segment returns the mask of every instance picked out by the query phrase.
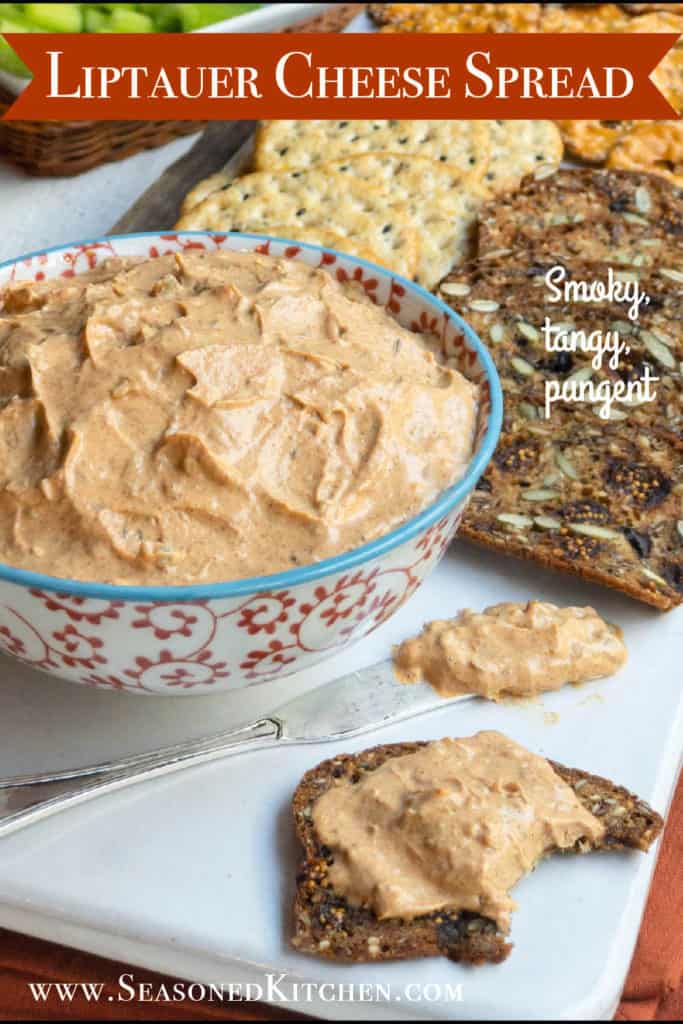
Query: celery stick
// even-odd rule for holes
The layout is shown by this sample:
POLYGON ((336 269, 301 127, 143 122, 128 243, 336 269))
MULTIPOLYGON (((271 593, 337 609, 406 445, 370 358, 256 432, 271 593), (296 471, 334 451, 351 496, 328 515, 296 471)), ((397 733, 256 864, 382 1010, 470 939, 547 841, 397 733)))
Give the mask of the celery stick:
POLYGON ((88 6, 84 11, 84 30, 88 33, 94 33, 106 31, 106 27, 108 20, 107 16, 103 11, 99 10, 95 7, 88 6))
POLYGON ((20 5, 8 3, 0 3, 0 18, 8 18, 12 20, 17 18, 22 19, 22 15, 20 5))
POLYGON ((184 30, 189 31, 209 25, 224 20, 241 15, 263 5, 254 3, 200 3, 196 4, 180 4, 176 5, 181 9, 181 18, 184 30))
POLYGON ((179 14, 177 9, 178 5, 174 3, 145 3, 138 5, 140 11, 150 16, 154 23, 156 31, 161 32, 175 32, 181 30, 181 23, 179 14))
POLYGON ((106 31, 125 33, 150 33, 154 31, 154 24, 151 18, 147 15, 140 12, 127 9, 117 9, 112 12, 107 25, 106 31))
MULTIPOLYGON (((27 67, 1 35, 0 37, 0 69, 15 75, 22 77, 30 77, 31 73, 27 67)), ((23 31, 5 20, 0 20, 0 33, 10 32, 23 31)))
POLYGON ((39 30, 20 17, 12 18, 4 17, 0 17, 0 33, 16 33, 35 32, 39 30))
POLYGON ((76 33, 80 32, 83 26, 82 15, 78 4, 60 3, 30 3, 24 5, 24 15, 27 21, 40 30, 53 32, 76 33))
POLYGON ((28 22, 24 17, 20 11, 15 14, 0 14, 0 21, 5 24, 12 27, 1 30, 7 32, 34 32, 39 31, 36 27, 28 22))
POLYGON ((175 5, 180 20, 181 30, 187 32, 192 31, 200 27, 201 21, 200 14, 197 4, 187 3, 179 3, 175 5))

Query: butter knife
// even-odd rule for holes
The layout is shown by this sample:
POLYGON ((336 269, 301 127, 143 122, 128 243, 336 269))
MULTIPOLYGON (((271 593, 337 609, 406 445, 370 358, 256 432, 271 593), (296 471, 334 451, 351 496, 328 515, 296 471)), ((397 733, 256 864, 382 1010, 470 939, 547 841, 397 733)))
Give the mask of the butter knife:
POLYGON ((402 685, 395 681, 391 660, 347 675, 290 700, 270 715, 238 728, 127 758, 56 773, 0 778, 0 838, 60 811, 127 786, 221 758, 268 747, 325 742, 354 737, 445 706, 445 702, 426 684, 402 685))

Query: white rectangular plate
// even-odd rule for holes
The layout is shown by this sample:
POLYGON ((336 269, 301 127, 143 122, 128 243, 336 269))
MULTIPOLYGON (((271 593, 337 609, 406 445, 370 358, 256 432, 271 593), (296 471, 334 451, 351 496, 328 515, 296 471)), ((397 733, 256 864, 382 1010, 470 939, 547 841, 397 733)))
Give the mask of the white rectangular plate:
POLYGON ((139 965, 210 983, 262 982, 268 971, 318 983, 377 983, 391 986, 393 1003, 334 1004, 314 999, 291 1007, 332 1019, 608 1019, 615 1008, 634 946, 656 858, 633 853, 550 859, 517 887, 511 938, 516 947, 505 964, 469 970, 440 958, 399 964, 339 966, 296 954, 287 943, 297 854, 288 803, 303 772, 324 758, 384 742, 469 734, 483 728, 501 729, 533 750, 621 782, 665 812, 673 790, 683 748, 683 700, 680 682, 683 611, 664 616, 610 592, 457 543, 423 589, 388 623, 356 647, 303 676, 217 698, 138 698, 79 689, 0 660, 0 775, 64 768, 181 740, 254 717, 297 692, 388 656, 390 645, 420 628, 423 621, 504 600, 547 599, 562 603, 590 604, 624 628, 630 654, 628 665, 615 678, 565 690, 535 702, 499 706, 479 701, 461 703, 341 746, 333 743, 254 753, 157 780, 66 813, 4 840, 0 849, 0 925, 139 965), (405 985, 461 985, 464 1001, 405 1002, 405 985))

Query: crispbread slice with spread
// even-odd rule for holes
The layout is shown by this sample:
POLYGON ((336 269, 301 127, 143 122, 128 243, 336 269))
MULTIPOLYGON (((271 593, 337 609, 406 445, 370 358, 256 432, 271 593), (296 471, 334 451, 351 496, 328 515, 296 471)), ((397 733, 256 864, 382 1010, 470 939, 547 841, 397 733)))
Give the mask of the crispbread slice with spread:
POLYGON ((375 253, 375 261, 408 277, 413 277, 418 269, 420 257, 420 240, 413 221, 405 207, 398 203, 392 204, 384 193, 373 193, 361 184, 340 175, 313 170, 308 172, 286 172, 278 174, 258 172, 234 179, 182 217, 176 226, 180 229, 267 231, 271 225, 288 226, 288 236, 296 239, 299 227, 306 229, 323 227, 348 240, 356 252, 359 247, 375 253))
POLYGON ((484 121, 355 120, 341 121, 304 120, 262 122, 257 132, 254 161, 257 170, 305 169, 322 163, 370 152, 383 152, 427 158, 448 165, 451 171, 483 176, 488 165, 489 153, 489 131, 484 121))
MULTIPOLYGON (((317 799, 333 785, 356 783, 388 760, 415 752, 424 743, 404 743, 379 746, 354 755, 341 755, 320 764, 305 775, 295 793, 293 803, 295 827, 305 855, 296 881, 294 945, 298 950, 333 960, 348 962, 386 961, 441 955, 466 964, 499 963, 509 955, 512 947, 493 921, 470 912, 460 912, 455 908, 408 920, 390 919, 379 920, 371 910, 352 906, 330 887, 326 877, 331 855, 318 841, 312 819, 312 809, 317 799)), ((631 793, 609 781, 550 761, 554 770, 575 792, 583 806, 603 822, 607 832, 599 848, 609 850, 627 848, 647 851, 664 827, 660 816, 631 793)), ((579 842, 575 852, 589 852, 588 844, 579 842)))
MULTIPOLYGON (((681 367, 683 360, 683 273, 632 268, 620 272, 639 282, 652 298, 636 325, 629 321, 626 303, 587 304, 550 302, 536 264, 528 278, 521 267, 503 269, 494 263, 449 276, 439 294, 470 322, 490 350, 500 375, 505 397, 505 418, 499 446, 468 507, 460 533, 487 546, 601 583, 666 611, 683 600, 683 476, 681 470, 683 411, 681 367), (655 401, 635 406, 614 405, 608 422, 598 417, 599 404, 561 402, 553 406, 550 419, 544 419, 546 381, 587 380, 631 381, 643 377, 646 365, 657 379, 655 401), (630 347, 615 371, 607 365, 595 372, 591 352, 547 352, 541 330, 546 319, 587 333, 617 331, 630 347)), ((607 281, 607 266, 573 266, 574 279, 607 281)))

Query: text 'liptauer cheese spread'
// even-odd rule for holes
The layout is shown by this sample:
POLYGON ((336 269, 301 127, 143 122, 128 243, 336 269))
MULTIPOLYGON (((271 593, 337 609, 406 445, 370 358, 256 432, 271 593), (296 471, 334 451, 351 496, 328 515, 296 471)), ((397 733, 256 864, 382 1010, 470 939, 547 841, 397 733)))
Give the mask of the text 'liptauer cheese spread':
POLYGON ((583 807, 573 790, 556 774, 549 763, 498 732, 487 731, 465 739, 445 739, 428 743, 416 752, 392 758, 354 784, 345 779, 332 786, 315 802, 312 813, 316 834, 334 858, 327 874, 333 890, 352 905, 370 907, 379 919, 396 918, 410 919, 440 910, 467 910, 495 920, 501 930, 508 931, 510 914, 516 905, 507 893, 551 849, 571 849, 581 839, 593 845, 603 838, 605 830, 600 821, 583 807))
POLYGON ((13 566, 76 579, 132 584, 176 584, 244 578, 289 569, 341 553, 384 534, 420 511, 463 474, 472 452, 478 390, 456 371, 440 364, 417 334, 402 328, 358 287, 341 283, 324 271, 264 254, 186 252, 147 260, 113 258, 79 277, 13 285, 4 292, 0 309, 0 559, 13 566))

